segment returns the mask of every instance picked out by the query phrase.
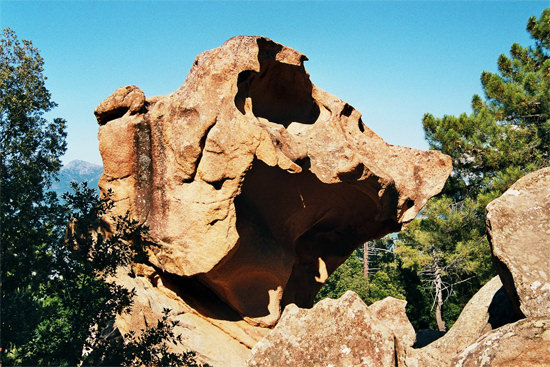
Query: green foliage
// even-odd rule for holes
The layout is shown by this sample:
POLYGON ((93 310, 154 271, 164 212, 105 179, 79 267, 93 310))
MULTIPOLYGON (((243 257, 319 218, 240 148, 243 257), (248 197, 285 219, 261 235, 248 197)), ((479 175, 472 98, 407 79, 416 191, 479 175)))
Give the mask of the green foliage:
POLYGON ((367 281, 363 275, 363 266, 361 261, 354 253, 329 277, 324 285, 316 296, 314 303, 324 298, 338 298, 348 290, 351 290, 358 294, 365 302, 368 298, 368 285, 367 281))
POLYGON ((467 199, 459 203, 454 203, 450 198, 443 196, 429 202, 422 211, 422 219, 414 220, 398 237, 396 253, 401 259, 403 268, 410 268, 416 271, 420 271, 435 263, 445 269, 441 276, 448 277, 461 277, 465 274, 471 274, 480 270, 485 264, 490 263, 489 247, 480 220, 474 201, 467 199))
POLYGON ((403 272, 408 273, 406 282, 409 316, 417 328, 435 328, 434 310, 437 306, 435 281, 440 280, 439 284, 445 306, 442 310, 443 319, 449 327, 455 321, 464 305, 480 286, 493 276, 493 272, 490 251, 484 231, 483 219, 477 210, 476 204, 471 198, 458 203, 453 202, 451 198, 444 196, 431 200, 422 211, 422 219, 414 219, 398 237, 395 252, 403 272))
POLYGON ((395 272, 377 271, 373 276, 369 278, 368 296, 365 300, 367 304, 371 304, 377 301, 391 296, 392 297, 400 299, 405 299, 405 294, 404 290, 400 284, 394 280, 395 272))
MULTIPOLYGON (((378 251, 372 261, 377 264, 384 267, 376 271, 373 276, 368 279, 364 276, 363 248, 359 248, 329 277, 323 287, 315 297, 315 303, 324 298, 338 298, 348 290, 351 290, 358 294, 366 304, 371 304, 376 301, 384 298, 390 296, 397 298, 404 299, 404 292, 399 283, 394 281, 394 277, 398 276, 395 264, 390 261, 375 261, 379 257, 385 257, 393 259, 393 255, 386 252, 378 251)), ((378 244, 385 244, 382 242, 376 242, 378 244)), ((372 243, 373 247, 375 242, 372 243)))
POLYGON ((0 140, 1 146, 0 159, 2 167, 0 171, 0 219, 1 223, 0 242, 2 257, 2 343, 5 351, 7 346, 6 341, 13 345, 21 345, 32 337, 33 328, 41 318, 42 309, 37 294, 53 275, 50 264, 53 260, 53 251, 50 239, 62 236, 61 228, 63 220, 62 209, 54 195, 46 193, 44 188, 48 186, 61 165, 59 157, 65 152, 65 122, 59 118, 50 123, 41 116, 55 107, 45 86, 45 79, 42 74, 44 61, 29 41, 19 41, 12 30, 6 29, 0 42, 0 140))
POLYGON ((521 176, 540 167, 548 166, 550 143, 550 36, 548 23, 550 19, 550 9, 545 9, 538 20, 531 16, 526 27, 534 40, 535 45, 527 48, 513 43, 510 52, 510 56, 502 55, 498 58, 498 73, 483 72, 481 78, 486 100, 476 95, 472 99, 473 114, 438 118, 426 113, 423 121, 426 137, 432 148, 440 150, 453 158, 454 172, 452 179, 446 189, 447 194, 458 200, 468 197, 477 199, 478 195, 498 196, 521 176))
POLYGON ((174 354, 168 351, 166 342, 180 342, 171 330, 176 323, 169 322, 167 312, 155 327, 149 328, 136 335, 130 335, 123 341, 111 327, 115 316, 128 310, 131 305, 133 292, 105 280, 119 267, 144 258, 145 244, 140 240, 147 230, 127 216, 113 218, 113 234, 106 235, 102 219, 113 205, 109 198, 99 200, 94 191, 84 186, 74 188, 74 193, 66 195, 61 205, 55 193, 46 191, 60 168, 60 157, 65 151, 65 122, 59 118, 49 122, 42 116, 55 106, 44 84, 43 60, 30 41, 19 41, 12 30, 3 30, 0 60, 1 171, 0 210, 1 228, 0 237, 2 261, 1 276, 1 364, 54 366, 99 365, 197 366, 193 353, 174 354))
MULTIPOLYGON (((423 283, 415 287, 407 286, 407 296, 416 294, 415 304, 409 300, 411 320, 427 320, 424 315, 431 313, 433 308, 426 299, 419 301, 418 296, 434 298, 433 269, 440 268, 446 301, 443 311, 443 318, 450 324, 456 319, 463 306, 480 287, 494 275, 485 230, 485 208, 488 203, 502 194, 510 185, 529 172, 549 164, 550 133, 550 9, 545 9, 538 20, 533 16, 528 20, 527 28, 534 40, 534 46, 528 47, 512 44, 510 56, 499 55, 497 73, 482 72, 481 79, 486 98, 475 95, 472 100, 473 113, 436 118, 428 113, 424 117, 423 124, 427 139, 432 149, 437 149, 451 156, 453 160, 454 171, 445 188, 442 196, 430 202, 422 212, 420 219, 414 220, 404 232, 400 233, 396 251, 402 262, 403 270, 415 272, 423 283)), ((433 328, 433 321, 422 323, 433 328)))

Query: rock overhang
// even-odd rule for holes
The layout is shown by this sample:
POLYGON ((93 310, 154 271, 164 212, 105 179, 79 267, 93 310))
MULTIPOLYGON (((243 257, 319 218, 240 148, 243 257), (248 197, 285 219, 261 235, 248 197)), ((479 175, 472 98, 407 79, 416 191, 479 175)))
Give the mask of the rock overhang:
POLYGON ((283 305, 293 303, 303 307, 310 305, 324 278, 338 267, 354 249, 366 241, 398 230, 415 216, 428 199, 440 191, 451 171, 451 158, 435 151, 422 151, 388 144, 363 124, 360 113, 347 103, 312 85, 304 66, 305 55, 263 37, 234 37, 218 48, 204 52, 197 57, 185 82, 177 91, 165 96, 148 98, 135 86, 121 88, 99 105, 95 112, 100 124, 99 139, 105 170, 99 185, 102 191, 114 189, 117 212, 127 211, 150 228, 150 241, 159 245, 150 254, 150 264, 167 273, 199 279, 250 322, 271 327, 278 319, 283 305))

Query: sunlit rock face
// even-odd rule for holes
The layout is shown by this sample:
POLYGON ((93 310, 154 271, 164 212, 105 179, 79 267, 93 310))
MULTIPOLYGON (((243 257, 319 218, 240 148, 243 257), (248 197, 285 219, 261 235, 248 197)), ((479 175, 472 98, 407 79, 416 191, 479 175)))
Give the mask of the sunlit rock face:
POLYGON ((301 309, 294 305, 286 307, 279 322, 269 334, 253 347, 248 362, 247 367, 268 367, 291 366, 309 367, 324 366, 401 366, 400 362, 404 359, 405 349, 413 346, 415 339, 414 330, 405 313, 405 301, 389 297, 373 304, 369 308, 353 291, 348 291, 338 299, 324 299, 310 309, 301 309))
POLYGON ((532 317, 543 316, 550 317, 550 168, 545 168, 522 177, 500 197, 490 203, 487 207, 487 228, 495 265, 506 289, 517 311, 521 316, 532 317))
POLYGON ((328 276, 360 245, 367 241, 401 229, 402 225, 413 219, 429 198, 440 191, 451 171, 451 158, 435 151, 422 151, 388 144, 363 124, 360 113, 347 103, 313 86, 304 67, 305 55, 263 37, 234 37, 218 48, 204 52, 197 57, 183 86, 169 95, 147 98, 137 86, 122 87, 99 105, 95 112, 100 125, 99 138, 104 170, 100 183, 101 192, 113 189, 116 215, 130 210, 131 215, 150 228, 149 241, 157 245, 150 252, 149 261, 160 277, 177 293, 179 282, 197 281, 252 325, 273 326, 280 317, 282 307, 293 302, 300 307, 310 307, 314 296, 328 276))
POLYGON ((451 367, 502 367, 515 366, 546 367, 550 365, 550 319, 547 317, 535 317, 522 320, 509 324, 503 326, 486 334, 453 359, 451 363, 451 367))

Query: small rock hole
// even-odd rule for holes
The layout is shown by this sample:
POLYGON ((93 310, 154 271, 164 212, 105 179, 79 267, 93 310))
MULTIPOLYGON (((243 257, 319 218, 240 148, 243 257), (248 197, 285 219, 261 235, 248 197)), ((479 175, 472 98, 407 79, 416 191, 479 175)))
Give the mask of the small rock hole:
POLYGON ((311 168, 311 162, 309 157, 308 156, 301 158, 299 158, 294 162, 304 170, 307 170, 311 168))
POLYGON ((355 109, 352 106, 347 103, 346 103, 343 108, 340 114, 340 116, 344 116, 349 117, 353 111, 355 109))
POLYGON ((363 132, 365 131, 364 123, 363 122, 361 118, 360 118, 358 122, 358 126, 360 131, 363 132))

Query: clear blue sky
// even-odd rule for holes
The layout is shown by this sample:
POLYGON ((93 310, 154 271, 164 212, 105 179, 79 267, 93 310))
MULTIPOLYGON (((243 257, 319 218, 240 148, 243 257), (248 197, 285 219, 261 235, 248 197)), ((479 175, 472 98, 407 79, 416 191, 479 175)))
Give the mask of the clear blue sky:
POLYGON ((144 1, 134 2, 38 1, 30 2, 1 0, 0 5, 1 28, 12 27, 21 39, 31 39, 45 59, 45 73, 48 78, 47 85, 59 107, 49 116, 64 117, 68 122, 68 149, 64 162, 79 159, 101 164, 96 136, 97 126, 93 113, 94 108, 117 88, 126 85, 138 85, 148 96, 168 94, 182 85, 195 56, 202 51, 216 47, 234 35, 262 35, 305 53, 310 59, 305 66, 316 85, 348 102, 363 113, 363 122, 390 143, 427 149, 421 124, 424 113, 429 112, 437 116, 469 112, 473 93, 482 93, 479 80, 482 70, 495 71, 498 54, 507 53, 512 43, 532 44, 525 27, 529 15, 539 16, 549 1, 425 1, 372 1, 228 2, 144 1))

